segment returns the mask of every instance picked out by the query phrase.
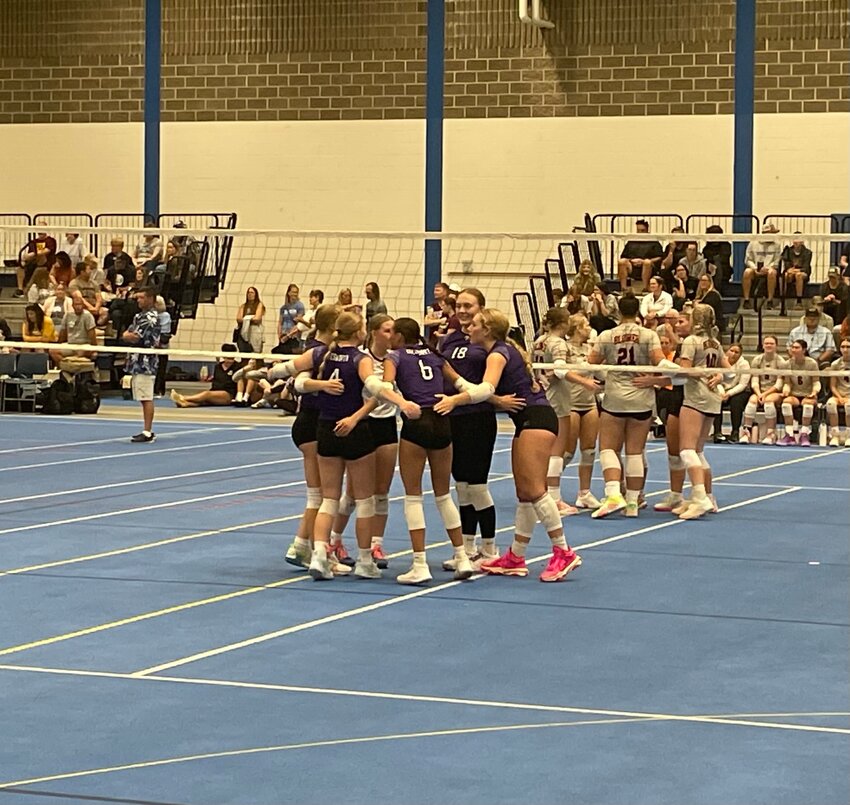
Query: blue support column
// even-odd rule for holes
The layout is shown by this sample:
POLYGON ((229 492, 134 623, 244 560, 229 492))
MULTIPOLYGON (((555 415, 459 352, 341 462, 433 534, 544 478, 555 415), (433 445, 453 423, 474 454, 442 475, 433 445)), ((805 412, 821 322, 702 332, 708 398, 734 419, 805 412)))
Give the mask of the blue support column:
POLYGON ((160 165, 161 49, 161 0, 145 0, 145 46, 144 79, 144 212, 155 219, 160 214, 160 165))
MULTIPOLYGON (((734 111, 734 186, 733 211, 735 215, 748 216, 753 215, 753 150, 754 92, 756 37, 756 0, 737 0, 736 6, 734 111)), ((743 272, 746 244, 733 244, 734 278, 739 281, 743 272)), ((742 220, 735 218, 733 228, 737 232, 749 232, 752 228, 742 220)))
MULTIPOLYGON (((426 97, 425 201, 425 231, 442 231, 443 135, 444 80, 445 68, 445 0, 428 0, 427 7, 426 97)), ((440 240, 425 240, 425 261, 423 297, 425 304, 430 300, 433 285, 442 279, 441 263, 442 249, 440 240)))

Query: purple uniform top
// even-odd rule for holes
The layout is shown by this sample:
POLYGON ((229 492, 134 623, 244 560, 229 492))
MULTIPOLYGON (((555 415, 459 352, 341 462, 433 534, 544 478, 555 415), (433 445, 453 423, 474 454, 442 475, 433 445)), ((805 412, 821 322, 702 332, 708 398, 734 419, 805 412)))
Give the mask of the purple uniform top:
MULTIPOLYGON (((460 376, 471 383, 482 383, 486 368, 487 350, 479 345, 471 344, 467 336, 459 330, 444 338, 440 348, 443 356, 460 376)), ((487 402, 456 407, 449 415, 454 416, 480 412, 493 412, 493 405, 487 402)), ((449 395, 457 394, 456 390, 450 382, 445 383, 445 393, 449 395)))
POLYGON ((518 350, 510 344, 503 342, 497 342, 490 351, 505 358, 506 363, 496 389, 496 395, 502 395, 513 394, 525 400, 527 406, 548 406, 549 404, 543 389, 534 390, 532 379, 529 375, 524 359, 518 350))
POLYGON ((436 395, 445 392, 442 371, 445 360, 425 346, 412 346, 408 345, 389 353, 386 359, 396 366, 396 385, 403 396, 408 400, 424 408, 432 408, 438 400, 436 395))
MULTIPOLYGON (((319 409, 318 393, 305 393, 300 398, 300 409, 319 409)), ((314 349, 320 354, 324 354, 326 347, 324 343, 312 337, 305 344, 304 352, 314 349)), ((313 374, 314 380, 316 375, 316 368, 319 364, 316 360, 316 352, 313 356, 314 367, 313 374)))
POLYGON ((351 415, 363 406, 363 383, 360 378, 358 368, 360 362, 366 355, 358 347, 351 346, 347 347, 338 347, 328 355, 320 374, 319 367, 327 350, 316 349, 313 354, 314 374, 316 378, 324 380, 337 379, 343 382, 345 388, 342 394, 337 396, 322 392, 318 394, 319 419, 334 422, 351 415))

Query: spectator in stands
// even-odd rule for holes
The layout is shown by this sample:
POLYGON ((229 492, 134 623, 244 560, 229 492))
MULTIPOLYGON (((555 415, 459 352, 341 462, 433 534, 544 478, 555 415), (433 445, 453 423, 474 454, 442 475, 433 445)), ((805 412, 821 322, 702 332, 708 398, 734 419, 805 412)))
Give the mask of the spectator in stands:
MULTIPOLYGON (((752 309, 751 293, 753 284, 756 278, 765 278, 767 287, 767 309, 773 309, 780 259, 780 243, 776 240, 769 238, 751 241, 748 246, 745 259, 745 268, 742 279, 743 305, 744 309, 752 309)), ((778 233, 778 228, 772 225, 765 227, 764 234, 768 235, 778 233)))
POLYGON ((443 301, 443 309, 444 317, 441 323, 435 331, 435 335, 438 345, 447 337, 461 329, 456 313, 457 296, 453 293, 447 296, 443 301))
POLYGON ((324 298, 323 290, 317 289, 310 290, 308 299, 309 307, 300 318, 296 318, 301 346, 300 350, 303 351, 310 332, 313 331, 316 311, 323 302, 324 298))
POLYGON ((642 297, 640 305, 640 312, 646 327, 654 328, 669 310, 673 309, 673 300, 671 295, 663 289, 660 277, 650 277, 648 287, 648 292, 642 297))
MULTIPOLYGON (((215 365, 210 389, 188 397, 179 394, 173 389, 170 395, 176 406, 180 408, 210 406, 230 406, 237 393, 237 383, 233 378, 234 373, 240 368, 240 364, 231 357, 222 357, 215 365)), ((227 343, 221 345, 221 352, 237 352, 236 344, 227 343)))
POLYGON ((107 280, 105 270, 100 267, 98 259, 94 254, 87 254, 84 259, 84 262, 88 264, 90 269, 90 277, 92 282, 101 290, 105 285, 107 280))
POLYGON ((50 270, 50 277, 51 285, 55 287, 57 284, 62 283, 67 287, 75 276, 73 265, 68 255, 64 252, 60 250, 55 256, 53 264, 50 270))
MULTIPOLYGON (((157 314, 160 330, 160 347, 166 349, 170 342, 172 334, 172 319, 167 307, 164 297, 157 295, 154 308, 157 314)), ((165 395, 166 385, 166 374, 169 354, 165 353, 159 357, 154 384, 154 391, 155 397, 160 398, 165 395)))
MULTIPOLYGON (((12 337, 12 332, 11 328, 5 318, 0 317, 0 335, 4 341, 8 341, 12 337)), ((10 350, 9 348, 3 348, 2 352, 7 355, 10 350)))
POLYGON ((284 354, 300 354, 302 346, 299 329, 299 322, 303 321, 305 310, 304 304, 299 300, 299 288, 295 283, 290 283, 287 288, 284 301, 279 310, 279 315, 277 325, 277 335, 278 343, 273 352, 284 354))
MULTIPOLYGON (((708 264, 714 268, 712 274, 718 291, 722 293, 725 286, 732 280, 732 267, 731 263, 732 253, 732 244, 727 241, 710 241, 705 243, 702 253, 708 264)), ((723 229, 718 225, 712 225, 706 228, 706 234, 723 234, 723 229)))
MULTIPOLYGON (((834 326, 835 322, 831 316, 824 312, 824 299, 819 295, 814 295, 810 301, 809 307, 818 309, 820 315, 818 324, 831 330, 834 326)), ((799 324, 805 324, 805 313, 799 317, 799 324)))
POLYGON ((843 246, 840 256, 839 266, 842 270, 843 277, 846 284, 850 284, 850 241, 843 246))
POLYGON ((237 343, 242 351, 262 352, 264 337, 263 319, 265 312, 265 307, 261 300, 259 292, 256 287, 251 286, 247 289, 245 299, 238 309, 236 319, 239 336, 237 343))
POLYGON ((46 223, 43 219, 39 219, 35 222, 38 229, 35 237, 28 242, 22 250, 20 266, 17 270, 17 288, 13 295, 17 297, 22 297, 36 268, 43 266, 49 269, 54 263, 57 250, 56 240, 46 232, 46 223))
POLYGON ((788 335, 787 346, 789 355, 793 355, 793 347, 795 342, 803 342, 807 348, 806 354, 817 362, 820 368, 827 368, 829 363, 835 358, 834 340, 830 330, 819 324, 820 314, 817 308, 811 307, 806 310, 804 323, 792 329, 788 335))
MULTIPOLYGON (((802 301, 806 285, 809 281, 812 269, 812 251, 806 247, 801 239, 795 238, 792 243, 784 248, 781 255, 781 266, 785 284, 786 294, 794 290, 796 294, 796 308, 803 309, 802 301)), ((799 231, 793 234, 800 235, 799 231)))
POLYGON ((725 319, 723 310, 722 299, 720 295, 715 288, 712 277, 707 274, 703 274, 698 281, 696 294, 694 299, 694 303, 707 304, 713 308, 715 315, 715 322, 721 333, 725 328, 725 319))
MULTIPOLYGON (((583 260, 581 263, 572 283, 572 288, 576 288, 579 294, 589 299, 592 295, 597 285, 601 280, 593 264, 590 260, 583 260)), ((556 306, 560 306, 559 301, 556 301, 556 306)))
MULTIPOLYGON (((175 245, 177 251, 177 255, 185 255, 189 251, 191 246, 197 241, 192 235, 188 234, 182 235, 175 235, 171 238, 171 242, 175 245)), ((175 229, 183 229, 187 228, 187 224, 183 220, 179 220, 173 224, 175 229)))
POLYGON ((685 256, 679 261, 678 265, 686 267, 690 277, 699 280, 702 276, 707 275, 712 276, 714 267, 709 265, 703 255, 699 253, 698 246, 696 242, 691 241, 686 244, 685 251, 685 256))
MULTIPOLYGON (((93 316, 86 308, 82 295, 78 292, 73 295, 71 302, 71 310, 65 314, 57 330, 57 342, 78 345, 97 346, 96 324, 93 316)), ((53 362, 57 367, 65 357, 83 357, 91 359, 97 354, 93 351, 87 350, 70 351, 62 350, 53 350, 49 352, 53 362)))
MULTIPOLYGON (((666 245, 661 261, 660 272, 665 283, 665 287, 669 292, 672 288, 672 282, 675 269, 685 256, 686 251, 687 241, 671 241, 666 245)), ((679 225, 671 230, 674 233, 684 233, 684 229, 679 225)))
POLYGON ((30 303, 25 307, 25 317, 22 322, 22 338, 24 342, 54 342, 56 339, 56 333, 52 320, 45 316, 44 312, 38 304, 30 303))
MULTIPOLYGON (((717 415, 714 422, 714 443, 721 443, 731 442, 736 443, 749 441, 749 435, 745 439, 741 439, 741 429, 744 411, 752 393, 751 384, 751 376, 748 372, 741 374, 726 374, 724 378, 725 390, 722 396, 722 407, 730 411, 731 425, 731 434, 728 439, 722 433, 722 413, 717 415)), ((748 370, 750 366, 748 360, 743 357, 741 344, 733 342, 726 351, 726 357, 731 367, 742 370, 748 370)))
POLYGON ((619 319, 619 310, 617 297, 613 294, 609 294, 604 283, 598 282, 590 297, 590 305, 589 318, 592 329, 599 333, 617 326, 619 319))
POLYGON ((65 315, 73 310, 72 300, 68 294, 67 289, 64 283, 59 283, 53 290, 53 294, 46 299, 42 305, 42 308, 46 316, 50 317, 54 324, 55 329, 58 333, 65 315))
MULTIPOLYGON (((621 253, 618 263, 618 272, 621 289, 625 290, 630 284, 632 279, 641 279, 644 289, 648 286, 650 277, 659 272, 663 254, 661 244, 657 241, 627 241, 621 253)), ((641 219, 636 221, 635 226, 638 233, 645 234, 649 233, 649 223, 645 220, 641 219)))
POLYGON ((40 266, 34 271, 29 285, 26 290, 27 300, 42 305, 50 294, 50 274, 47 266, 40 266))
POLYGON ((150 281, 158 290, 163 287, 169 263, 177 257, 178 253, 178 247, 171 239, 166 243, 164 253, 150 271, 150 281))
POLYGON ((675 273, 673 279, 673 289, 672 294, 674 309, 681 311, 687 301, 693 301, 696 295, 698 283, 697 279, 691 276, 686 265, 678 264, 675 269, 675 273))
MULTIPOLYGON (((134 265, 144 267, 149 270, 159 263, 164 252, 164 245, 158 233, 152 232, 153 233, 143 235, 136 247, 134 251, 133 257, 134 265)), ((156 226, 152 223, 145 223, 146 228, 156 226)))
POLYGON ((69 284, 69 290, 72 294, 76 291, 82 295, 87 310, 93 315, 98 326, 104 326, 108 320, 109 316, 108 310, 104 305, 102 296, 99 288, 91 279, 92 264, 88 261, 76 264, 76 278, 69 284))
POLYGON ((353 296, 351 288, 344 288, 339 291, 338 295, 337 304, 342 312, 352 312, 360 314, 361 306, 353 302, 353 296))
POLYGON ((388 315, 387 307, 381 298, 380 289, 377 283, 373 281, 366 284, 364 290, 367 301, 365 308, 365 319, 367 326, 371 317, 378 314, 388 315))
POLYGON ((66 233, 65 238, 60 247, 69 257, 73 266, 83 261, 87 252, 83 241, 78 233, 66 233))
POLYGON ((114 289, 126 287, 131 281, 134 274, 134 262, 132 257, 124 251, 124 241, 120 238, 112 238, 111 243, 111 249, 104 259, 104 267, 109 281, 114 289))
POLYGON ((841 272, 839 267, 829 267, 827 279, 820 287, 819 296, 823 298, 823 308, 825 313, 833 318, 833 322, 841 322, 847 314, 848 297, 850 296, 850 290, 841 280, 841 272))

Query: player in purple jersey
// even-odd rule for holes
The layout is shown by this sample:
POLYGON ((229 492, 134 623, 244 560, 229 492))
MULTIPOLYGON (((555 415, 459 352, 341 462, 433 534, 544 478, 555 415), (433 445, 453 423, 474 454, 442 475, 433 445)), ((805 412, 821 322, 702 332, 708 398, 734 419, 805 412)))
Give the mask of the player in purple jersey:
POLYGON ((553 554, 540 579, 547 582, 559 581, 581 564, 581 559, 568 545, 564 537, 560 514, 546 486, 550 452, 558 431, 557 419, 542 389, 533 378, 527 356, 514 344, 508 342, 509 321, 501 311, 485 308, 475 316, 469 330, 470 343, 483 346, 488 352, 484 377, 480 385, 459 381, 460 394, 443 398, 434 408, 440 413, 447 413, 457 405, 488 399, 495 393, 513 393, 525 401, 525 408, 511 414, 516 430, 512 446, 512 469, 518 502, 516 512, 515 536, 511 547, 505 555, 482 564, 481 570, 491 574, 525 576, 528 572, 525 560, 525 553, 538 518, 544 526, 552 542, 553 554))
POLYGON ((386 360, 384 370, 384 383, 396 383, 399 395, 386 388, 381 396, 399 405, 404 413, 404 403, 412 403, 419 407, 419 416, 414 419, 404 416, 399 445, 399 468, 405 491, 404 511, 413 549, 413 562, 410 570, 398 576, 397 581, 402 584, 422 584, 432 579, 425 554, 425 518, 423 504, 422 481, 426 459, 429 465, 436 506, 454 548, 455 579, 464 580, 471 577, 473 569, 464 547, 460 516, 449 491, 452 461, 452 433, 448 418, 436 414, 433 407, 442 394, 444 373, 457 377, 445 360, 422 341, 418 323, 409 317, 395 320, 396 347, 386 360))

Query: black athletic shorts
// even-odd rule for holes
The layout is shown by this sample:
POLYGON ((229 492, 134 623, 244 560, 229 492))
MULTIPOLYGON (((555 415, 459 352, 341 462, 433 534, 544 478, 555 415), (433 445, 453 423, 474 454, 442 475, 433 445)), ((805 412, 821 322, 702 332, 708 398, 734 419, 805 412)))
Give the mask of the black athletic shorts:
POLYGON ((371 431, 374 444, 376 449, 382 446, 396 444, 398 441, 398 430, 395 416, 389 417, 368 417, 367 420, 371 431))
POLYGON ((613 412, 608 410, 603 407, 602 412, 618 418, 631 418, 640 421, 644 421, 650 419, 652 416, 652 411, 630 412, 613 412))
POLYGON ((497 433, 497 422, 495 413, 491 411, 478 411, 473 413, 453 415, 448 417, 450 425, 453 445, 452 464, 452 475, 455 481, 471 484, 487 484, 497 433))
POLYGON ((317 431, 317 450, 319 456, 341 458, 347 461, 354 461, 375 452, 375 446, 370 427, 368 421, 361 420, 347 436, 338 436, 334 431, 336 423, 332 421, 319 420, 317 431))
POLYGON ((691 405, 684 405, 684 403, 682 407, 686 407, 699 413, 704 417, 713 419, 714 417, 719 416, 721 412, 715 413, 708 413, 691 405))
POLYGON ((547 405, 534 405, 509 415, 516 427, 514 438, 518 438, 524 430, 545 430, 558 435, 558 419, 553 409, 547 405))
POLYGON ((400 437, 427 450, 440 450, 449 447, 452 443, 451 427, 449 417, 438 414, 431 408, 422 408, 420 419, 410 420, 404 417, 400 437))
POLYGON ((572 409, 571 413, 575 413, 582 417, 588 413, 592 411, 596 411, 596 408, 588 408, 586 409, 572 409))
POLYGON ((676 386, 671 389, 661 388, 657 389, 656 394, 656 405, 659 416, 664 420, 670 415, 678 417, 683 403, 683 386, 676 386))
POLYGON ((291 433, 294 444, 299 448, 304 444, 317 441, 317 428, 319 413, 318 409, 312 408, 302 408, 298 413, 292 426, 291 433))

